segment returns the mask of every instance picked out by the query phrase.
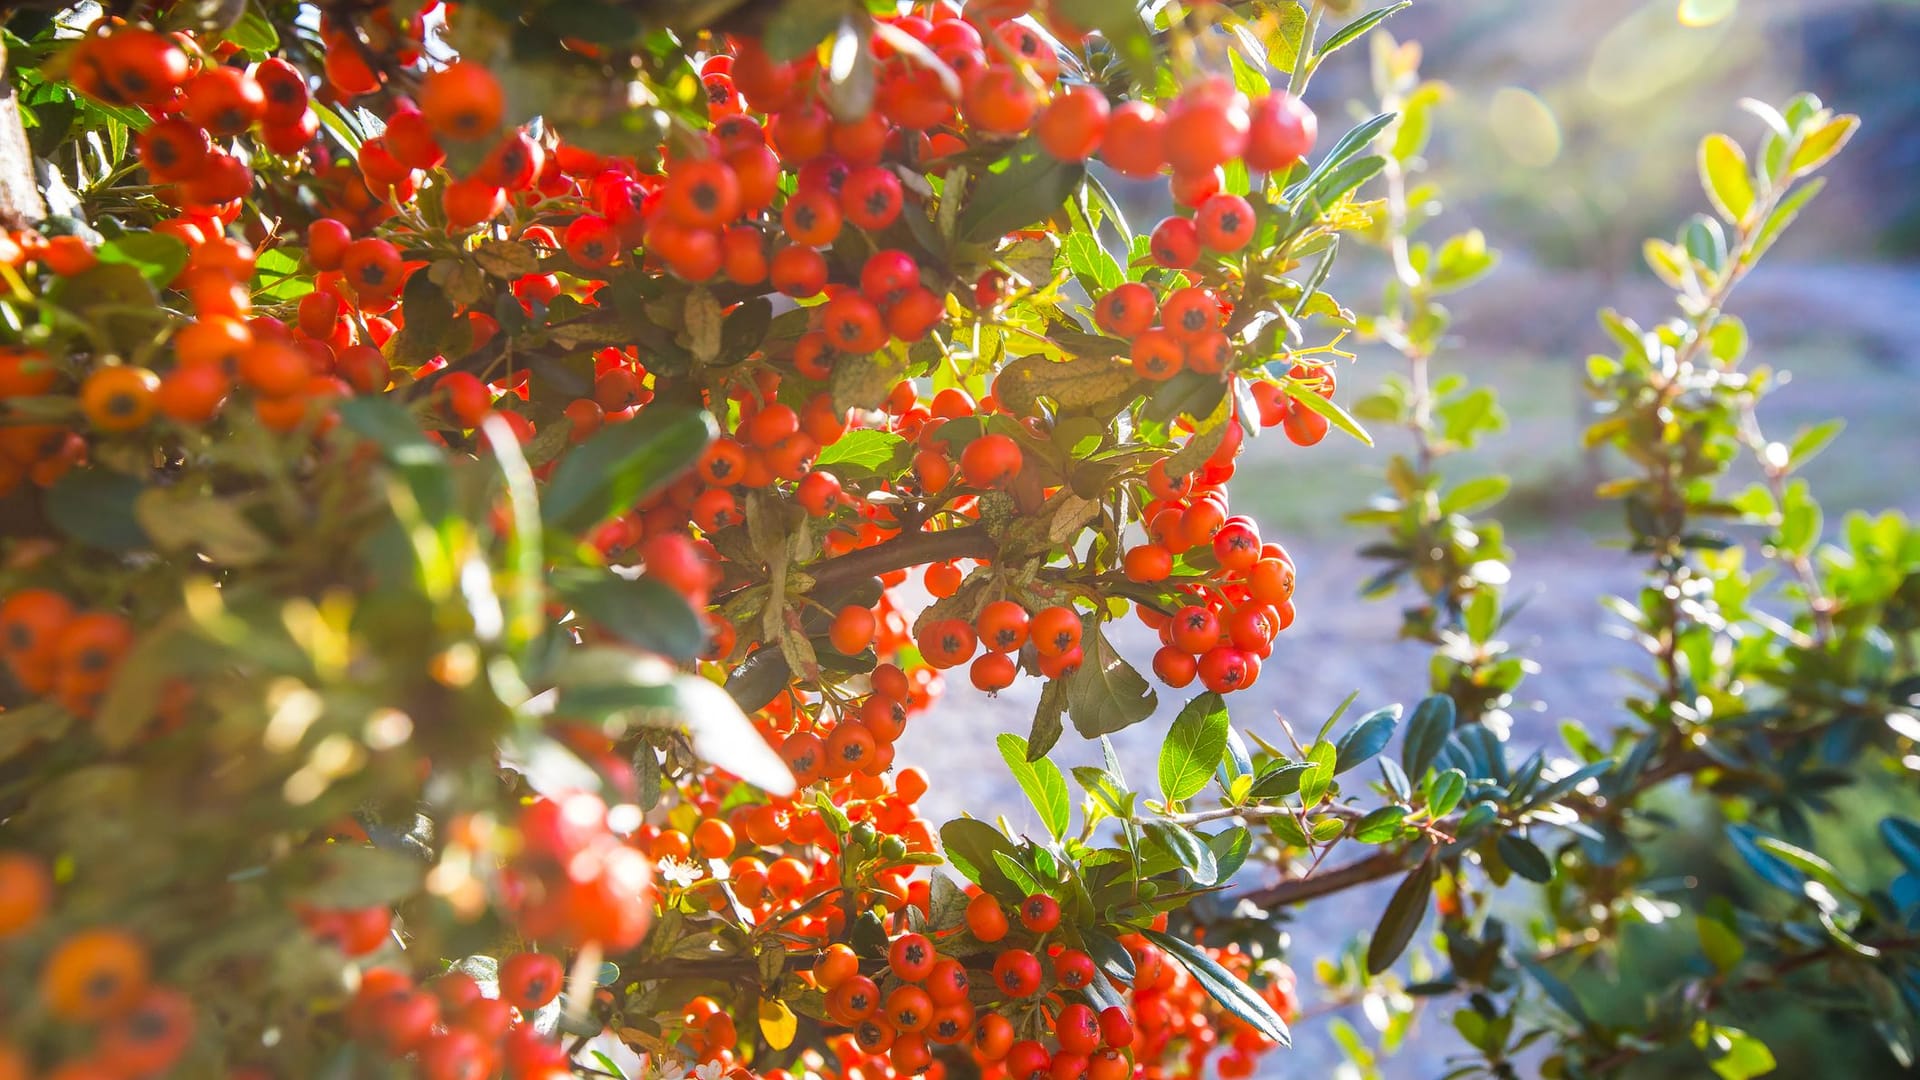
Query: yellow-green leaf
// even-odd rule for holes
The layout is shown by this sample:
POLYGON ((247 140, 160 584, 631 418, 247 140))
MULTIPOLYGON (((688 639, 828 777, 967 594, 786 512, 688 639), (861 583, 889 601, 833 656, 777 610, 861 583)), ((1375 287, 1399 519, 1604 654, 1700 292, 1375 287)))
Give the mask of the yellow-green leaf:
POLYGON ((1755 194, 1745 155, 1738 145, 1726 135, 1715 133, 1702 140, 1699 151, 1699 168, 1703 186, 1716 211, 1728 222, 1744 226, 1750 221, 1755 205, 1755 194))
POLYGON ((1860 122, 1858 116, 1847 114, 1833 119, 1804 139, 1790 161, 1789 170, 1795 174, 1803 174, 1818 169, 1838 153, 1852 137, 1860 122))

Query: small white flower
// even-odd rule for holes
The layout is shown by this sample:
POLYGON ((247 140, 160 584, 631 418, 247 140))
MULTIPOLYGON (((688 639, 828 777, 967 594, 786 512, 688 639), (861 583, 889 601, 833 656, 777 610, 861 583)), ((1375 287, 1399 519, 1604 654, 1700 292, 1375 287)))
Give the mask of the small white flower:
POLYGON ((717 1061, 702 1064, 696 1068, 695 1073, 696 1080, 721 1080, 726 1071, 723 1065, 717 1061))
POLYGON ((657 862, 656 869, 661 878, 672 884, 684 888, 692 885, 704 876, 704 872, 700 866, 695 863, 666 856, 657 862))
POLYGON ((687 1073, 686 1063, 676 1059, 664 1059, 653 1074, 654 1080, 685 1080, 687 1073))

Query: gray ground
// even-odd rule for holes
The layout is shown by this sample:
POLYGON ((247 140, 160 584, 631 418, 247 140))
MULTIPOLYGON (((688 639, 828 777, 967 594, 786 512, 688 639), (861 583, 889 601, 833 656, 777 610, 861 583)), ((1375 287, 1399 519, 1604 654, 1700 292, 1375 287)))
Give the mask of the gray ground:
MULTIPOLYGON (((1641 666, 1635 649, 1612 635, 1598 597, 1634 590, 1638 567, 1621 551, 1598 543, 1594 526, 1612 536, 1615 512, 1586 498, 1597 468, 1576 450, 1582 405, 1577 380, 1584 355, 1601 344, 1588 315, 1568 315, 1610 302, 1647 319, 1660 317, 1658 286, 1636 281, 1610 283, 1509 267, 1464 305, 1459 325, 1466 340, 1496 342, 1549 359, 1460 355, 1444 362, 1500 390, 1514 423, 1467 465, 1513 472, 1517 484, 1507 515, 1516 548, 1512 594, 1530 599, 1505 636, 1543 669, 1521 688, 1515 735, 1523 744, 1558 745, 1557 722, 1571 716, 1602 730, 1617 721, 1625 669, 1641 666)), ((1920 431, 1910 403, 1920 379, 1920 351, 1906 328, 1920 304, 1920 271, 1882 267, 1785 268, 1756 275, 1738 305, 1774 362, 1800 375, 1768 415, 1771 432, 1784 439, 1797 425, 1840 414, 1850 429, 1813 472, 1816 488, 1829 503, 1829 530, 1847 508, 1895 506, 1920 511, 1920 489, 1907 478, 1920 457, 1920 431)), ((1356 534, 1337 520, 1375 488, 1392 437, 1383 432, 1381 449, 1326 445, 1306 453, 1269 438, 1254 442, 1245 466, 1246 509, 1286 542, 1300 566, 1299 615, 1255 688, 1230 700, 1235 724, 1281 741, 1277 715, 1310 732, 1349 692, 1360 691, 1355 709, 1417 699, 1426 688, 1426 650, 1395 639, 1399 609, 1393 601, 1361 603, 1353 595, 1370 566, 1352 554, 1356 534)), ((994 733, 1027 731, 1038 685, 1028 680, 991 700, 960 685, 907 730, 899 760, 929 768, 934 781, 923 807, 937 822, 966 811, 986 818, 1003 812, 1016 827, 1038 827, 992 744, 994 733)), ((1391 884, 1307 907, 1293 927, 1297 968, 1372 927, 1391 884)), ((1160 736, 1187 693, 1162 693, 1162 713, 1114 738, 1135 787, 1151 789, 1160 736)), ((1434 1017, 1401 1055, 1382 1063, 1386 1077, 1427 1080, 1446 1071, 1442 1058, 1458 1048, 1445 1021, 1434 1017)), ((1323 1022, 1307 1022, 1296 1033, 1296 1049, 1266 1058, 1265 1076, 1312 1075, 1340 1060, 1323 1022)), ((1120 649, 1143 668, 1156 642, 1132 623, 1117 635, 1120 649)), ((1095 761, 1098 751, 1069 732, 1054 756, 1064 765, 1095 761)), ((1342 388, 1363 385, 1394 361, 1368 356, 1342 388)), ((1347 1018, 1365 1031, 1357 1009, 1347 1018)))

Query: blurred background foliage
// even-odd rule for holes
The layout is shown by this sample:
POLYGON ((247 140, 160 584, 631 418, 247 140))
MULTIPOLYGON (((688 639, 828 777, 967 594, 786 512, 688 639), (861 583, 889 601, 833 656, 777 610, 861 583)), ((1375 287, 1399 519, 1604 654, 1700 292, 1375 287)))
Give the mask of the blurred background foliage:
MULTIPOLYGON (((1862 116, 1863 132, 1835 173, 1820 228, 1801 231, 1782 252, 1805 258, 1896 258, 1920 255, 1920 187, 1882 182, 1920 168, 1920 4, 1907 0, 1594 0, 1580 3, 1542 3, 1535 0, 1481 0, 1477 3, 1417 5, 1396 19, 1395 34, 1422 42, 1429 69, 1453 89, 1436 129, 1436 180, 1461 201, 1461 209, 1499 239, 1521 238, 1526 253, 1543 265, 1619 271, 1636 265, 1640 240, 1697 206, 1692 188, 1678 183, 1671 163, 1688 158, 1700 130, 1734 122, 1739 97, 1775 100, 1803 88, 1862 116)), ((1331 96, 1350 90, 1331 80, 1320 91, 1331 96)))
MULTIPOLYGON (((1773 363, 1804 381, 1769 405, 1768 423, 1785 431, 1835 415, 1847 418, 1849 433, 1808 475, 1833 510, 1920 507, 1920 491, 1886 470, 1860 467, 1872 460, 1920 460, 1920 438, 1907 405, 1920 364, 1907 313, 1920 305, 1920 186, 1909 181, 1920 165, 1920 3, 1914 0, 1477 0, 1471 3, 1418 3, 1388 21, 1394 37, 1421 45, 1424 71, 1444 87, 1433 108, 1428 174, 1447 199, 1435 227, 1442 234, 1478 226, 1502 259, 1488 279, 1448 300, 1454 325, 1444 348, 1498 385, 1511 427, 1459 460, 1463 474, 1499 469, 1515 479, 1500 516, 1519 535, 1586 523, 1600 509, 1591 496, 1601 468, 1578 442, 1588 403, 1579 388, 1581 360, 1605 340, 1592 312, 1607 306, 1653 315, 1668 302, 1640 256, 1642 241, 1704 207, 1690 167, 1698 137, 1714 129, 1746 135, 1757 129, 1739 99, 1779 100, 1800 88, 1862 118, 1861 132, 1832 170, 1830 186, 1743 289, 1737 306, 1773 363)), ((1262 520, 1331 539, 1347 506, 1341 485, 1249 485, 1262 520)), ((1329 123, 1358 119, 1368 92, 1365 64, 1329 65, 1308 95, 1329 123)), ((1352 444, 1328 448, 1313 464, 1364 488, 1377 483, 1381 463, 1374 451, 1352 444)), ((1352 385, 1371 389, 1394 364, 1386 350, 1361 345, 1352 385)), ((1335 274, 1380 278, 1382 259, 1344 258, 1335 274)), ((1256 443, 1248 468, 1289 456, 1279 447, 1256 443)), ((1141 202, 1136 215, 1149 223, 1168 209, 1141 202)))

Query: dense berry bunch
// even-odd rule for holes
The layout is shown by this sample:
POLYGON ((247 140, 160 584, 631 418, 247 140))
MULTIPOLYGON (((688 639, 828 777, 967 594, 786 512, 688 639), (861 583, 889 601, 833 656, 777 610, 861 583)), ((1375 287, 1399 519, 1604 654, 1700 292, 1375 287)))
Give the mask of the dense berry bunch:
POLYGON ((1154 942, 1192 877, 1124 885, 1084 840, 1008 850, 1023 879, 955 860, 972 886, 928 874, 954 841, 917 812, 929 776, 895 764, 895 744, 955 667, 990 694, 1029 674, 1101 731, 1082 688, 1122 667, 1102 626, 1130 610, 1164 638, 1152 669, 1167 686, 1247 687, 1292 617, 1293 561, 1228 508, 1226 487, 1249 432, 1277 425, 1304 447, 1328 431, 1333 372, 1276 317, 1312 298, 1273 269, 1337 223, 1281 206, 1316 137, 1302 103, 1203 72, 1157 103, 1112 67, 1116 38, 1024 4, 920 4, 813 41, 761 24, 666 29, 642 44, 560 34, 539 63, 638 80, 618 140, 575 136, 564 101, 546 114, 510 79, 514 32, 480 8, 429 5, 325 9, 317 24, 195 30, 183 13, 45 29, 34 76, 117 146, 95 219, 10 231, 0 249, 13 304, 0 357, 0 497, 27 509, 38 533, 0 547, 0 722, 19 722, 6 746, 44 772, 0 858, 0 937, 35 1011, 0 1016, 0 1077, 307 1076, 317 1059, 459 1080, 569 1076, 590 1037, 772 1078, 943 1075, 951 1063, 1012 1080, 1119 1080, 1243 1073, 1291 1010, 1284 967, 1212 948, 1177 963, 1154 942), (1166 176, 1181 210, 1132 251, 1070 266, 1054 233, 1090 163, 1128 177, 1166 176), (181 810, 177 829, 116 817, 157 861, 193 852, 200 879, 115 874, 100 834, 63 832, 62 798, 112 798, 124 781, 181 810), (1180 964, 1205 963, 1263 987, 1262 1031, 1220 1012, 1180 964))

